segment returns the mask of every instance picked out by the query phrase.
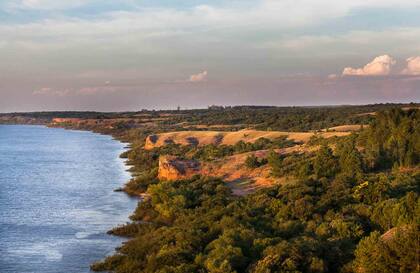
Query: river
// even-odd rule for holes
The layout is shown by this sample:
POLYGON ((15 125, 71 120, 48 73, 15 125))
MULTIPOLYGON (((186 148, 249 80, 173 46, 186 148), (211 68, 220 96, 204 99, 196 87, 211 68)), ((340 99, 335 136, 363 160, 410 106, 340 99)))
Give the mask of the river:
POLYGON ((117 156, 124 151, 124 145, 110 137, 82 131, 75 131, 37 126, 0 126, 0 273, 76 273, 89 272, 89 265, 111 253, 122 243, 122 239, 107 235, 106 231, 119 224, 125 223, 137 204, 137 200, 129 197, 123 193, 112 191, 123 185, 130 177, 122 160, 117 156))

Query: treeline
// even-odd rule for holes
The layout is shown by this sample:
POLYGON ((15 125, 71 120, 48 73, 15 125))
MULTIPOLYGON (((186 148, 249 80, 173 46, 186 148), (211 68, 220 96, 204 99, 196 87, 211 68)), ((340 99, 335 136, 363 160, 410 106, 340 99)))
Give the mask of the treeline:
MULTIPOLYGON (((173 118, 165 122, 165 124, 174 124, 182 122, 189 122, 194 124, 217 125, 224 124, 237 125, 242 124, 248 127, 253 127, 260 130, 279 130, 298 131, 319 130, 345 124, 368 124, 375 118, 369 114, 376 112, 403 106, 403 105, 387 104, 374 104, 376 105, 352 106, 311 107, 254 107, 244 106, 232 107, 219 110, 200 110, 180 111, 181 115, 173 118)), ((404 106, 412 107, 416 107, 416 104, 410 104, 404 106)))
MULTIPOLYGON (((152 122, 156 123, 157 129, 186 130, 183 126, 187 123, 190 125, 222 125, 217 129, 224 130, 236 130, 239 128, 254 128, 260 130, 275 130, 302 131, 319 130, 345 124, 367 124, 374 120, 373 113, 399 107, 418 108, 419 104, 380 104, 357 106, 301 107, 238 106, 213 109, 175 110, 163 110, 159 111, 151 110, 145 110, 133 112, 80 112, 76 111, 60 112, 46 112, 16 113, 0 114, 0 123, 7 123, 7 120, 24 123, 24 121, 14 121, 19 117, 31 119, 36 119, 41 123, 46 124, 54 118, 67 118, 96 119, 101 120, 125 118, 129 120, 117 125, 120 132, 134 128, 139 128, 143 126, 142 120, 158 118, 152 122), (234 125, 234 127, 222 127, 224 125, 234 125)), ((209 130, 206 128, 201 128, 197 130, 209 130)))

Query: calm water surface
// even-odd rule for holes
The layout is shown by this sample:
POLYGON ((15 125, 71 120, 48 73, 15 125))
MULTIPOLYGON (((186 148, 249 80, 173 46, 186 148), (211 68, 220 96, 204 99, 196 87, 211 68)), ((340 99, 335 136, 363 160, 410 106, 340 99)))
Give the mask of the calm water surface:
POLYGON ((89 272, 89 264, 111 253, 121 243, 121 239, 106 235, 106 231, 114 226, 127 222, 130 214, 135 208, 137 200, 128 197, 122 193, 114 193, 114 189, 123 185, 130 177, 123 163, 118 157, 123 150, 123 145, 109 137, 86 132, 47 128, 39 126, 0 126, 0 273, 7 273, 54 273, 58 272, 69 273, 89 272))

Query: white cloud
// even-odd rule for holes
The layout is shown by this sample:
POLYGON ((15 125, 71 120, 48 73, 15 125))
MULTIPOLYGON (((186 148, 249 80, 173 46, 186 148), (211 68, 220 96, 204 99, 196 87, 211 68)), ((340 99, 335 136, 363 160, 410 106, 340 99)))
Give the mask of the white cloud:
POLYGON ((55 96, 59 97, 74 96, 85 96, 101 94, 106 93, 112 93, 116 92, 120 89, 122 90, 123 88, 116 87, 110 86, 92 86, 88 87, 83 87, 78 89, 72 88, 58 88, 44 87, 33 91, 31 95, 38 96, 55 96))
POLYGON ((188 81, 191 82, 202 82, 207 81, 208 77, 208 71, 202 71, 204 72, 199 72, 201 73, 191 75, 188 81))
POLYGON ((354 68, 348 67, 344 68, 343 73, 341 73, 345 76, 346 75, 361 76, 380 76, 389 75, 391 71, 392 66, 396 64, 396 61, 391 56, 387 55, 383 55, 377 57, 371 62, 367 64, 362 68, 354 68))
MULTIPOLYGON (((206 22, 235 24, 239 22, 244 25, 257 24, 264 22, 282 22, 288 25, 299 25, 309 23, 314 23, 320 20, 331 18, 335 18, 346 15, 353 9, 368 8, 392 8, 396 6, 400 8, 419 6, 416 1, 408 0, 355 0, 349 1, 313 0, 258 0, 254 1, 244 1, 244 5, 239 1, 226 1, 227 3, 220 5, 212 5, 204 4, 185 9, 177 8, 175 3, 172 8, 160 8, 158 0, 153 9, 146 9, 148 13, 170 13, 192 18, 198 15, 203 15, 198 22, 208 21, 206 22)), ((5 2, 9 2, 12 7, 23 9, 39 9, 44 10, 65 9, 77 7, 89 4, 102 5, 104 0, 5 0, 5 2)), ((132 0, 119 0, 118 2, 126 4, 131 4, 135 13, 143 13, 137 11, 139 4, 132 0)))
POLYGON ((402 74, 409 75, 420 75, 420 56, 415 56, 417 57, 411 57, 406 60, 407 62, 407 66, 402 72, 402 74))
POLYGON ((363 31, 359 30, 346 32, 332 35, 305 35, 285 37, 274 37, 269 41, 261 44, 261 48, 287 52, 294 51, 292 53, 313 58, 313 54, 327 56, 331 56, 335 57, 337 54, 350 56, 352 59, 356 56, 363 56, 375 54, 382 51, 391 53, 397 55, 420 49, 420 41, 418 38, 420 34, 420 27, 391 27, 380 31, 373 31, 369 30, 363 31))
POLYGON ((89 0, 18 0, 20 1, 15 1, 9 4, 10 7, 14 9, 21 9, 25 10, 25 9, 48 10, 62 10, 79 7, 89 3, 93 1, 89 0))
POLYGON ((33 91, 33 93, 32 94, 36 96, 39 95, 56 96, 61 96, 59 97, 66 96, 71 92, 71 91, 67 89, 59 90, 48 87, 44 87, 33 91))
POLYGON ((112 93, 117 91, 117 89, 116 87, 104 86, 95 86, 93 87, 85 87, 80 89, 76 91, 75 92, 76 95, 95 95, 101 93, 112 93))

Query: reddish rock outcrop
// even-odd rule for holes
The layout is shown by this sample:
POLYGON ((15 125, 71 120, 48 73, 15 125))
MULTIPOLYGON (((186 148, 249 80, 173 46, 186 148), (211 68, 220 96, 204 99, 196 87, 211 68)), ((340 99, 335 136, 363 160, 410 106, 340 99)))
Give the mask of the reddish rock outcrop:
POLYGON ((167 180, 172 181, 177 180, 188 179, 200 173, 200 163, 194 160, 182 160, 176 157, 172 156, 161 156, 159 159, 159 167, 158 178, 162 180, 167 180))

